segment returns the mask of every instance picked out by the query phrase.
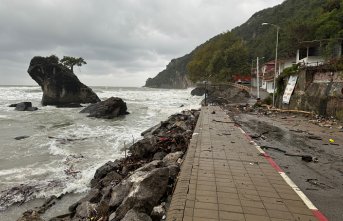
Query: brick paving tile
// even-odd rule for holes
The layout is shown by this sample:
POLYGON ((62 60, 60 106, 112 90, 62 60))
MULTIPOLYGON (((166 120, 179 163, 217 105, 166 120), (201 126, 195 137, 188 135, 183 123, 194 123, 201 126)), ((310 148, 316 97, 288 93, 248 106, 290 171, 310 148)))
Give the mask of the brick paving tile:
POLYGON ((270 221, 270 218, 267 216, 261 216, 257 215, 245 214, 244 217, 245 215, 245 220, 248 221, 270 221))
POLYGON ((178 180, 167 215, 167 221, 231 221, 235 220, 250 221, 283 221, 288 220, 307 221, 316 220, 310 211, 291 187, 287 185, 280 175, 246 138, 225 113, 218 107, 211 106, 202 108, 198 121, 181 169, 178 180), (210 113, 215 110, 215 114, 210 113))
POLYGON ((219 209, 218 204, 214 203, 197 202, 196 202, 195 204, 195 208, 200 209, 216 210, 218 210, 219 209))
POLYGON ((212 210, 196 208, 194 210, 194 217, 206 218, 210 218, 217 219, 218 217, 218 210, 212 210))
POLYGON ((240 213, 236 213, 224 211, 219 211, 219 216, 221 220, 225 219, 234 220, 241 221, 239 220, 245 221, 244 215, 240 213))

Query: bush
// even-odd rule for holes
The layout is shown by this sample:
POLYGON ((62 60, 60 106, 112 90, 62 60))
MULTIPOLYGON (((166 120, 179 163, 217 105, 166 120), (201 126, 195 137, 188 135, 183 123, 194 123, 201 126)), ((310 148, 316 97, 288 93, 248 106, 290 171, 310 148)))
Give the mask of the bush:
POLYGON ((265 98, 262 102, 263 102, 263 104, 271 105, 272 103, 272 94, 269 94, 269 96, 265 98))

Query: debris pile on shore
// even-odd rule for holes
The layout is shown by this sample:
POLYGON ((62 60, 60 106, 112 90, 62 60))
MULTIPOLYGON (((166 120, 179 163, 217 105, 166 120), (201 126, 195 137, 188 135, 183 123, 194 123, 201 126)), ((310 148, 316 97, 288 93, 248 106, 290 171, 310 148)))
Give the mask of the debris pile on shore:
MULTIPOLYGON (((196 110, 191 110, 170 116, 168 119, 142 133, 143 139, 138 141, 128 148, 130 155, 125 158, 107 162, 106 164, 98 168, 91 182, 91 188, 89 192, 85 197, 69 207, 69 213, 50 219, 56 221, 91 220, 113 221, 126 220, 158 220, 165 219, 167 209, 170 203, 173 190, 182 161, 182 157, 186 151, 200 112, 196 110)), ((47 206, 44 205, 24 213, 20 221, 41 220, 40 215, 47 211, 47 206)))

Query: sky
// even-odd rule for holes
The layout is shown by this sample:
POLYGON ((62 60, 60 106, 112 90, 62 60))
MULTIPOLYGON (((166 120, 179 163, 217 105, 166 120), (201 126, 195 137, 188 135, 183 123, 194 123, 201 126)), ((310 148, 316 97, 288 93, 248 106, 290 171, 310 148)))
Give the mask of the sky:
POLYGON ((28 75, 27 71, 31 58, 35 56, 49 56, 53 54, 61 58, 65 56, 83 57, 88 64, 74 68, 74 72, 84 84, 92 86, 126 86, 139 87, 144 85, 147 78, 155 76, 164 69, 171 59, 180 57, 190 52, 197 46, 212 37, 242 24, 257 11, 280 4, 284 0, 140 0, 0 0, 0 85, 36 85, 35 81, 28 75))

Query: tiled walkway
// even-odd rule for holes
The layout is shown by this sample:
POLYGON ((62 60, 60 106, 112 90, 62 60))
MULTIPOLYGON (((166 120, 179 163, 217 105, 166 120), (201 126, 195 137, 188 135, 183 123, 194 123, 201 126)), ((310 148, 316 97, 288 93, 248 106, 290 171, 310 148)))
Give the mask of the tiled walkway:
POLYGON ((185 159, 167 216, 167 221, 197 221, 232 220, 255 221, 272 221, 295 220, 313 221, 317 219, 294 191, 260 153, 244 136, 240 130, 219 107, 203 107, 185 159))

